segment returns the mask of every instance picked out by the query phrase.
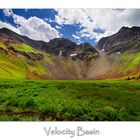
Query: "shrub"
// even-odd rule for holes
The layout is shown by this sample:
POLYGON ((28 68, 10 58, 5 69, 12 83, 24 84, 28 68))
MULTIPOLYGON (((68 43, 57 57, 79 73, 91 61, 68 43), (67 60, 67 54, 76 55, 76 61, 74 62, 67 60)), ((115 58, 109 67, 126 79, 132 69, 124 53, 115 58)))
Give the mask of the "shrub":
POLYGON ((121 108, 118 112, 118 114, 119 120, 124 121, 129 120, 129 115, 125 108, 121 108))
POLYGON ((114 121, 118 119, 117 112, 113 107, 107 106, 105 107, 104 107, 102 111, 104 118, 102 119, 110 121, 114 121))

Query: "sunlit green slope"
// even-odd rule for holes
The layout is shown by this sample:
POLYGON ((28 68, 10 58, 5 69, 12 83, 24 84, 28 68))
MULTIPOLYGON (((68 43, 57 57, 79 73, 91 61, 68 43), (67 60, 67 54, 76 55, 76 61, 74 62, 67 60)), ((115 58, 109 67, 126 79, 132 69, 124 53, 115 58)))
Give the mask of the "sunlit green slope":
POLYGON ((0 78, 5 79, 17 79, 15 78, 22 79, 33 79, 40 78, 38 79, 45 77, 45 76, 47 73, 47 69, 45 66, 46 62, 49 63, 53 62, 52 61, 50 56, 46 53, 44 55, 39 51, 33 48, 26 44, 12 44, 9 46, 13 49, 9 49, 4 43, 0 42, 0 78), (42 59, 38 60, 37 59, 33 61, 29 56, 36 58, 37 57, 36 54, 40 54, 44 57, 42 59))

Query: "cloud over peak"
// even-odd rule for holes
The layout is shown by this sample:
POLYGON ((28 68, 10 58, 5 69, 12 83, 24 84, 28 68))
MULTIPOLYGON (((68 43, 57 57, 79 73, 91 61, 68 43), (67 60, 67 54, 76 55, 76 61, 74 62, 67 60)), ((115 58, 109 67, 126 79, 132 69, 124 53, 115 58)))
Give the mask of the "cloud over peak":
POLYGON ((111 35, 112 34, 118 31, 122 26, 126 26, 130 27, 136 25, 134 26, 139 26, 140 24, 140 10, 136 9, 57 9, 56 8, 57 14, 55 17, 56 22, 61 25, 66 25, 79 24, 80 28, 81 28, 80 31, 78 31, 76 35, 80 37, 86 37, 90 39, 96 39, 96 41, 105 36, 111 35), (99 28, 105 32, 96 32, 94 31, 99 29, 99 28))
POLYGON ((7 23, 0 22, 0 27, 4 26, 5 27, 9 28, 14 31, 17 31, 15 32, 22 34, 20 35, 24 35, 36 40, 42 40, 47 42, 48 41, 51 39, 60 37, 59 32, 48 23, 42 19, 39 18, 35 16, 31 17, 27 19, 21 16, 14 14, 12 10, 10 9, 4 9, 3 11, 5 15, 6 16, 10 16, 12 17, 14 22, 17 26, 18 27, 13 27, 13 26, 7 23))

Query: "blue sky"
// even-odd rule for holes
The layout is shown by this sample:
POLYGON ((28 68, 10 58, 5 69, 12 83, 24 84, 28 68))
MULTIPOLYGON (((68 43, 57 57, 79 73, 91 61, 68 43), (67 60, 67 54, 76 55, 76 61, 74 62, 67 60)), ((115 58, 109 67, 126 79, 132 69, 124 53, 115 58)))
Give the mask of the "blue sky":
POLYGON ((140 24, 140 10, 134 9, 120 9, 122 10, 116 9, 0 9, 0 28, 5 27, 9 28, 14 31, 20 34, 25 35, 33 39, 38 40, 49 41, 49 40, 54 38, 59 37, 67 38, 77 43, 77 44, 87 42, 94 46, 95 46, 99 39, 105 36, 112 35, 112 34, 117 32, 122 26, 129 26, 127 27, 135 26, 139 26, 140 24))
MULTIPOLYGON (((55 20, 55 16, 57 13, 55 10, 51 9, 14 9, 12 10, 14 14, 27 18, 27 19, 31 17, 35 16, 42 19, 46 22, 50 24, 50 25, 58 30, 59 30, 59 31, 61 35, 61 37, 67 38, 77 43, 79 43, 78 41, 80 41, 72 36, 72 35, 76 33, 76 31, 79 31, 80 29, 78 25, 76 24, 70 25, 66 25, 60 26, 57 22, 53 21, 55 20), (57 29, 56 26, 62 27, 60 28, 62 29, 57 29)), ((3 11, 3 9, 1 9, 0 12, 0 20, 4 22, 6 22, 16 27, 16 25, 13 20, 15 20, 10 16, 6 16, 3 11)), ((80 43, 81 42, 81 43, 88 42, 93 45, 95 45, 96 44, 94 39, 89 39, 85 37, 81 37, 80 43)))

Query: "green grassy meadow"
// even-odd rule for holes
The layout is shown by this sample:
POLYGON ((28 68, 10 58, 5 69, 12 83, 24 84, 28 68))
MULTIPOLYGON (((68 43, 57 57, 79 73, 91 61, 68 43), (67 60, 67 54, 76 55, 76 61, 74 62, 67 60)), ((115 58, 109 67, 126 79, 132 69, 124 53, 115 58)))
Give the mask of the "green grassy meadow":
POLYGON ((61 81, 59 80, 52 81, 20 80, 0 80, 0 121, 140 121, 140 80, 129 80, 131 81, 123 80, 108 80, 90 81, 86 81, 76 80, 78 81, 66 80, 61 81))
POLYGON ((115 67, 121 71, 125 73, 135 71, 139 65, 140 61, 140 52, 136 52, 138 53, 124 53, 119 55, 114 64, 115 67))

